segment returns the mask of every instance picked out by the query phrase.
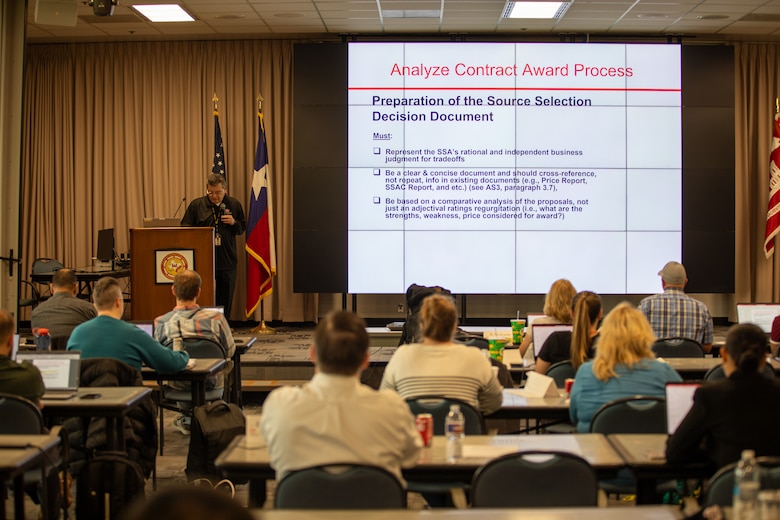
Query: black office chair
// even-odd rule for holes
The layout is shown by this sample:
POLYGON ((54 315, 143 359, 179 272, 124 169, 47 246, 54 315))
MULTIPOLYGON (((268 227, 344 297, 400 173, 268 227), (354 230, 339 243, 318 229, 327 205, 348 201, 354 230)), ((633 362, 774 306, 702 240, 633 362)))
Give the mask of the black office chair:
POLYGON ((434 435, 444 435, 445 431, 445 420, 452 404, 459 404, 465 419, 465 433, 468 435, 484 435, 486 432, 484 417, 478 410, 469 404, 457 399, 447 398, 436 396, 422 396, 415 398, 406 400, 413 414, 428 413, 432 414, 434 422, 434 435))
MULTIPOLYGON (((713 381, 717 381, 727 379, 722 365, 711 367, 704 376, 703 380, 706 382, 713 381)), ((763 376, 769 379, 774 379, 776 376, 775 371, 769 363, 766 363, 762 372, 763 376)))
POLYGON ((574 378, 576 374, 576 371, 569 360, 565 360, 553 364, 547 369, 546 375, 554 379, 557 387, 562 388, 565 386, 565 379, 574 378))
POLYGON ((596 506, 598 501, 598 480, 595 472, 588 462, 578 456, 563 452, 532 451, 510 454, 491 461, 478 469, 473 478, 471 487, 472 507, 510 508, 515 507, 561 507, 596 506))
MULTIPOLYGON (((727 506, 731 506, 733 497, 734 487, 734 471, 737 465, 736 462, 725 466, 720 469, 710 478, 705 490, 702 506, 706 507, 714 505, 727 506)), ((761 489, 780 489, 780 457, 758 457, 756 460, 760 467, 761 485, 761 489)))
POLYGON ((278 509, 405 509, 407 504, 406 493, 398 479, 387 470, 374 466, 351 464, 331 464, 302 469, 288 474, 277 484, 274 505, 278 509))
POLYGON ((653 352, 657 357, 672 358, 703 358, 705 354, 701 344, 697 341, 691 339, 678 337, 670 337, 656 340, 651 347, 653 352))
POLYGON ((63 513, 63 518, 67 518, 67 503, 61 499, 59 480, 59 471, 67 471, 69 453, 68 432, 59 426, 53 427, 50 433, 46 430, 44 420, 39 407, 27 399, 16 395, 0 393, 0 417, 5 418, 0 423, 0 434, 9 435, 40 435, 49 433, 60 437, 61 445, 60 456, 56 463, 47 469, 45 480, 39 467, 28 471, 24 473, 24 484, 29 493, 34 490, 41 499, 43 518, 57 518, 56 510, 61 506, 63 513))
MULTIPOLYGON (((622 433, 666 433, 666 403, 664 398, 648 396, 636 396, 614 400, 605 404, 598 409, 591 420, 590 433, 600 433, 604 435, 622 433)), ((633 476, 626 470, 620 470, 617 478, 600 482, 600 486, 606 493, 625 494, 636 494, 636 485, 633 476)), ((660 484, 657 489, 659 493, 676 490, 676 481, 668 481, 660 484)))

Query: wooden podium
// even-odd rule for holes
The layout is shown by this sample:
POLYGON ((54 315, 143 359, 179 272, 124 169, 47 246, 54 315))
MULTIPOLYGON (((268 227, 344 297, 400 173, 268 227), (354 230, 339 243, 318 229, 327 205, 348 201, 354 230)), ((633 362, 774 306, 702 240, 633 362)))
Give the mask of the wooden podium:
POLYGON ((197 271, 202 278, 202 288, 198 303, 202 306, 215 306, 215 296, 214 228, 210 227, 173 227, 169 228, 130 228, 131 274, 132 300, 131 311, 131 320, 151 320, 171 310, 175 305, 175 299, 171 291, 173 276, 184 267, 197 271))

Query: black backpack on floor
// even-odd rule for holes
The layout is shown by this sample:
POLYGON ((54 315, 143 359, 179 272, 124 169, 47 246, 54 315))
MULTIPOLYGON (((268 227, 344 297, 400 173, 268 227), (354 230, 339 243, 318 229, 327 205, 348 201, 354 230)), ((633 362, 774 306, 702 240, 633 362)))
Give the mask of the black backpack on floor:
POLYGON ((190 443, 187 460, 186 474, 189 481, 201 478, 205 478, 214 481, 221 479, 214 465, 215 459, 237 435, 245 434, 245 417, 240 408, 234 404, 219 400, 194 408, 190 434, 190 443))
POLYGON ((124 452, 105 452, 89 460, 82 468, 77 480, 76 509, 76 516, 77 520, 110 519, 116 519, 129 503, 136 499, 145 497, 145 481, 140 466, 136 463, 128 459, 124 452))

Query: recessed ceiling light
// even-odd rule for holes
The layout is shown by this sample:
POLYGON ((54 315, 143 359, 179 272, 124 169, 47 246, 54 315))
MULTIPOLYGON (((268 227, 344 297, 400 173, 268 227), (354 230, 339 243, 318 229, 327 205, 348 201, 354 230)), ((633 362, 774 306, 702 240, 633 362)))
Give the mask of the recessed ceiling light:
POLYGON ((730 18, 726 15, 700 15, 702 16, 697 16, 697 19, 702 20, 722 20, 730 18))
POLYGON ((178 4, 159 4, 155 5, 141 4, 132 5, 132 7, 147 19, 152 22, 189 22, 196 20, 190 15, 178 4))
POLYGON ((277 13, 273 15, 274 17, 285 18, 297 18, 302 17, 305 15, 303 13, 295 12, 289 12, 285 13, 277 13))
POLYGON ((644 13, 640 14, 637 14, 636 17, 642 19, 668 19, 669 15, 668 14, 658 13, 644 13))
POLYGON ((503 14, 503 18, 530 19, 553 19, 562 17, 570 5, 570 2, 562 2, 558 1, 554 2, 540 1, 519 1, 509 0, 506 5, 503 14))
POLYGON ((383 18, 440 18, 441 10, 383 10, 382 13, 383 18))

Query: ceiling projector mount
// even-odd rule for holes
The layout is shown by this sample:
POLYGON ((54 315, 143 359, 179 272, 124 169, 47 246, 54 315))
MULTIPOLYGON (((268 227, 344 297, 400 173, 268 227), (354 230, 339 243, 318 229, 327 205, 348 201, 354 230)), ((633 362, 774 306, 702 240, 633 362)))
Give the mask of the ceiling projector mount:
POLYGON ((93 9, 95 16, 110 16, 113 14, 114 8, 117 4, 119 0, 89 0, 89 4, 93 9))

